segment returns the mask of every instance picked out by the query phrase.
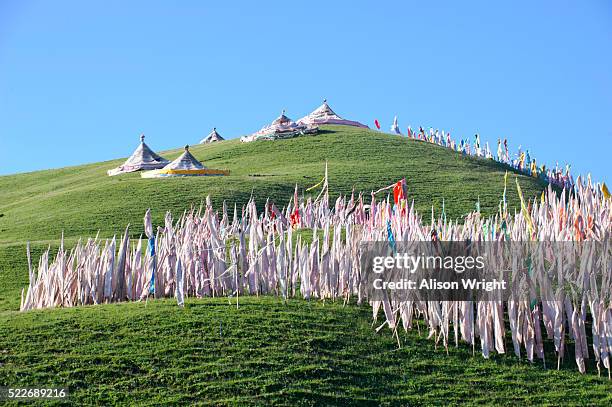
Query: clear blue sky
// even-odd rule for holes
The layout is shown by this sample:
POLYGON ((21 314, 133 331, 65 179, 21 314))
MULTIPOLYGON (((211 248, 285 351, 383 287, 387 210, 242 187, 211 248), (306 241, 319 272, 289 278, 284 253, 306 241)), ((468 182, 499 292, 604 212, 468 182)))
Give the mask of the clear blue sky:
POLYGON ((215 125, 223 136, 234 137, 257 130, 286 108, 289 116, 295 119, 317 107, 325 96, 339 114, 371 125, 376 117, 387 130, 396 113, 404 133, 407 126, 431 126, 471 138, 476 131, 493 144, 497 137, 508 137, 512 150, 523 144, 541 163, 572 162, 574 173, 591 172, 597 180, 612 180, 612 1, 596 1, 453 2, 437 6, 425 1, 284 1, 280 2, 136 1, 0 1, 0 175, 124 157, 133 151, 142 132, 153 149, 161 150, 198 142, 215 125))

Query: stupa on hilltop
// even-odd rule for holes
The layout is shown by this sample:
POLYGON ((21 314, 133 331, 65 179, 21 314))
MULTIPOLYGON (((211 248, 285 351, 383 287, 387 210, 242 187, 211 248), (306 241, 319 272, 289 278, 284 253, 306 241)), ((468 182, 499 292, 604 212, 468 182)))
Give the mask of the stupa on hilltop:
POLYGON ((241 137, 241 142, 249 142, 257 140, 271 140, 291 138, 301 135, 318 133, 318 127, 314 125, 309 125, 295 122, 285 115, 285 111, 283 110, 280 116, 275 119, 272 123, 264 127, 255 133, 250 135, 241 137))
POLYGON ((140 139, 141 141, 139 145, 129 158, 120 166, 107 171, 108 176, 113 176, 121 174, 143 170, 150 170, 162 168, 168 164, 168 160, 158 155, 150 149, 148 145, 144 142, 145 136, 141 134, 140 139))
POLYGON ((321 106, 320 106, 308 115, 298 120, 297 123, 300 124, 317 126, 322 125, 344 125, 364 128, 368 128, 368 126, 358 122, 344 119, 337 115, 330 107, 325 99, 321 106))
POLYGON ((216 126, 205 138, 200 141, 200 144, 207 144, 225 140, 216 130, 216 126))

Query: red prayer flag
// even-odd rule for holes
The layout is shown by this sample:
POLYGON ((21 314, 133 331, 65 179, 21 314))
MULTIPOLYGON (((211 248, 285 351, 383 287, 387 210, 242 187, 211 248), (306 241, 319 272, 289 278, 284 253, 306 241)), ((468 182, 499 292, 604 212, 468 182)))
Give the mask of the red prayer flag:
POLYGON ((298 196, 298 190, 297 183, 295 188, 294 195, 294 209, 293 213, 290 214, 290 220, 292 227, 299 227, 300 221, 299 203, 298 196))
POLYGON ((299 225, 300 221, 300 215, 299 210, 297 207, 294 212, 290 215, 290 220, 291 224, 293 227, 297 227, 299 225))
POLYGON ((376 118, 374 122, 375 124, 376 127, 378 127, 376 128, 380 130, 381 126, 380 128, 380 124, 378 120, 376 118))
POLYGON ((405 194, 404 187, 403 189, 404 184, 404 180, 402 179, 396 183, 393 189, 394 200, 395 204, 398 204, 401 200, 405 200, 406 199, 405 194))

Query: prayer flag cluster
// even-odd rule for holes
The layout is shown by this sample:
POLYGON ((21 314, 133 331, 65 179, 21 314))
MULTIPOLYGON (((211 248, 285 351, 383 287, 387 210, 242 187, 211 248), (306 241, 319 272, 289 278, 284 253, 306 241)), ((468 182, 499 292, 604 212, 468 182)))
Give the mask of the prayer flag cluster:
POLYGON ((516 355, 544 359, 543 342, 545 335, 553 341, 559 359, 567 354, 567 340, 575 341, 574 357, 579 371, 585 372, 585 360, 591 357, 609 372, 612 347, 612 266, 610 244, 612 233, 612 201, 606 187, 578 179, 572 188, 559 194, 549 187, 541 198, 526 202, 521 194, 522 210, 514 215, 507 214, 505 199, 497 215, 486 218, 476 211, 467 215, 462 223, 447 222, 444 215, 426 224, 407 199, 403 180, 390 186, 393 198, 378 200, 373 192, 368 202, 363 195, 340 196, 330 208, 326 175, 322 191, 316 199, 299 199, 297 190, 287 207, 280 211, 271 201, 259 212, 253 199, 239 211, 235 206, 232 217, 224 204, 222 211, 215 211, 209 199, 201 209, 189 211, 175 220, 168 211, 162 224, 155 231, 148 211, 144 220, 148 249, 143 248, 143 239, 131 239, 128 226, 121 237, 103 240, 98 237, 79 242, 70 251, 62 245, 52 261, 49 250, 42 255, 36 268, 32 266, 28 249, 29 285, 22 293, 21 310, 143 300, 152 294, 156 297, 174 297, 181 306, 187 298, 251 295, 270 295, 311 299, 339 299, 370 303, 375 321, 382 307, 385 324, 396 332, 398 327, 411 330, 417 317, 424 319, 429 329, 429 337, 444 344, 466 342, 480 349, 483 356, 506 352, 504 319, 509 319, 513 350, 516 355), (516 285, 508 301, 395 301, 387 297, 380 301, 370 299, 360 283, 360 245, 367 241, 436 241, 537 241, 596 242, 591 253, 592 268, 562 261, 557 252, 525 253, 524 257, 534 259, 527 271, 509 263, 516 285), (536 299, 526 287, 545 289, 554 277, 545 272, 545 264, 563 264, 555 272, 571 283, 572 291, 558 290, 552 300, 536 299), (311 232, 314 239, 308 244, 295 232, 299 229, 311 232), (591 331, 591 347, 588 343, 587 326, 591 331))

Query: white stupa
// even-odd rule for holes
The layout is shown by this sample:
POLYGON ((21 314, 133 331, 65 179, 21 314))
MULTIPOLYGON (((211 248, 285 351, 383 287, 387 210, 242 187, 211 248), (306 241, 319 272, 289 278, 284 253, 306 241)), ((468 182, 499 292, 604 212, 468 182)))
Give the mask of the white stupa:
POLYGON ((290 138, 305 134, 316 134, 318 131, 318 127, 294 122, 285 115, 285 110, 283 110, 280 116, 275 119, 270 125, 265 126, 257 132, 247 136, 242 136, 241 141, 248 142, 258 140, 270 140, 290 138))
POLYGON ((200 141, 200 144, 205 144, 212 143, 225 140, 216 130, 216 126, 205 138, 200 141))
POLYGON ((298 124, 313 125, 344 125, 364 128, 368 128, 368 126, 356 121, 346 120, 337 115, 330 107, 325 99, 321 106, 320 106, 308 115, 302 118, 297 121, 298 124))
POLYGON ((165 166, 161 169, 143 172, 140 177, 145 178, 177 177, 192 176, 229 175, 229 171, 223 170, 209 169, 193 156, 189 150, 189 145, 186 145, 182 154, 177 158, 165 166))
POLYGON ((153 152, 144 141, 145 136, 141 134, 140 139, 141 141, 139 145, 130 157, 119 167, 107 171, 107 175, 111 176, 143 170, 147 170, 160 169, 167 165, 169 161, 153 152))

